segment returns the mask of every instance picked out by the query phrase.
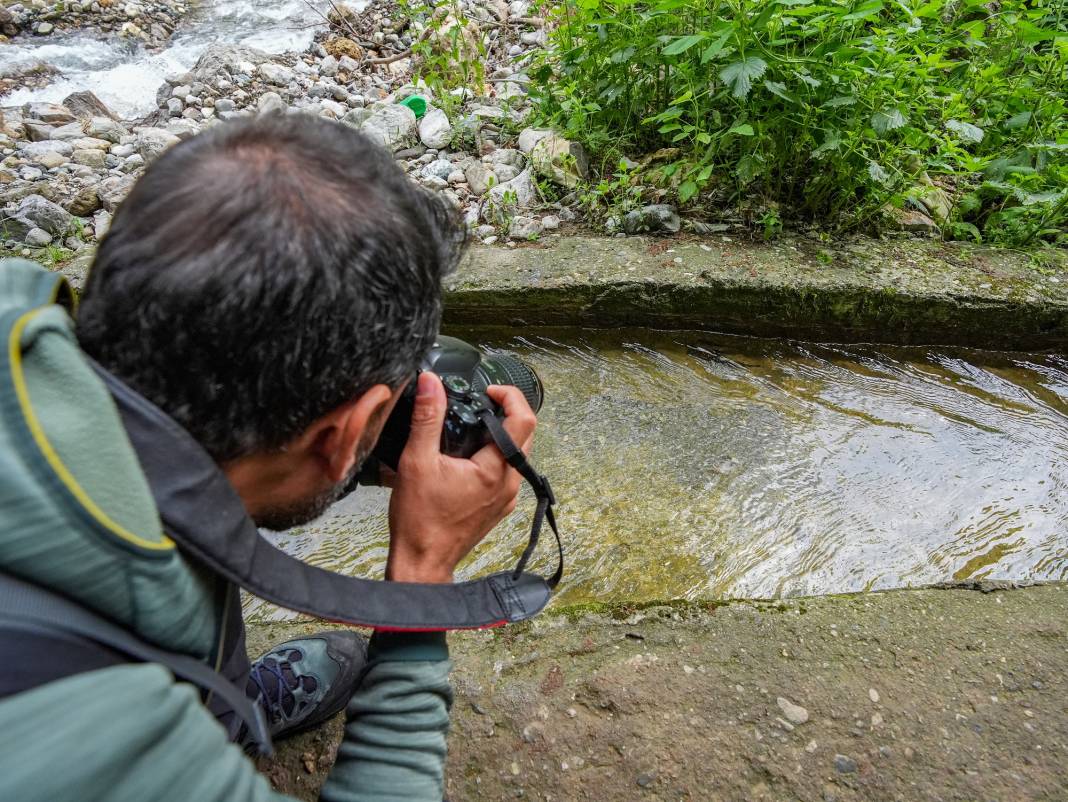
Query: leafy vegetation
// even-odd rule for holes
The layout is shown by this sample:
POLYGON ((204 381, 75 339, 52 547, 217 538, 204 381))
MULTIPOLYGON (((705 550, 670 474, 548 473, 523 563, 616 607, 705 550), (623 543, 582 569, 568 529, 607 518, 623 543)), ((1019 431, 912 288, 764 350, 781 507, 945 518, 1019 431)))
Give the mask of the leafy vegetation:
POLYGON ((924 209, 941 224, 946 236, 1019 245, 1040 241, 1066 243, 1068 234, 1068 4, 1061 0, 567 0, 561 5, 548 0, 543 11, 554 20, 551 54, 531 72, 541 118, 588 145, 605 166, 601 194, 619 191, 630 205, 635 183, 666 189, 680 201, 708 211, 739 209, 753 226, 774 237, 783 220, 811 222, 826 228, 879 228, 891 207, 924 209), (640 167, 621 157, 651 154, 640 167))

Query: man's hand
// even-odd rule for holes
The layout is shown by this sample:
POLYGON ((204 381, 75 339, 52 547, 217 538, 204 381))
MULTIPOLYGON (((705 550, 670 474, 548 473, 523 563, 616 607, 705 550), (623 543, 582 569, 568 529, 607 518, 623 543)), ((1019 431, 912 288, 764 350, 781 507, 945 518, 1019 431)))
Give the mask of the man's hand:
MULTIPOLYGON (((440 454, 441 434, 447 407, 446 394, 439 378, 430 372, 420 374, 409 439, 392 482, 393 488, 389 513, 391 540, 385 578, 396 581, 435 583, 451 583, 456 565, 516 506, 521 478, 492 443, 468 459, 457 459, 440 454)), ((505 410, 504 429, 529 454, 537 419, 518 388, 497 386, 488 388, 487 394, 505 410)))

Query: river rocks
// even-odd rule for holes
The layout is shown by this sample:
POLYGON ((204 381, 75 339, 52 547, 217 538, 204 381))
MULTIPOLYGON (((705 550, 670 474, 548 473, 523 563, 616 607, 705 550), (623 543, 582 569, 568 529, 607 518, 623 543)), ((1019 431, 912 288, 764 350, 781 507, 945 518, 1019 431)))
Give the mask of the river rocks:
POLYGON ((103 116, 94 116, 89 121, 85 128, 86 135, 95 138, 118 144, 129 133, 125 127, 111 118, 103 116))
POLYGON ((13 216, 17 219, 28 222, 31 226, 40 228, 56 236, 64 236, 69 230, 73 220, 72 215, 60 206, 39 195, 29 195, 20 202, 13 216))
POLYGON ((373 142, 394 151, 399 150, 412 144, 414 140, 417 123, 414 112, 408 107, 397 104, 377 104, 360 128, 373 142))
POLYGON ((37 120, 23 120, 23 126, 25 137, 32 142, 40 142, 50 140, 55 127, 37 120))
POLYGON ((274 63, 265 63, 260 65, 259 70, 259 75, 269 84, 277 86, 287 86, 294 78, 294 73, 290 69, 274 63))
POLYGON ((287 109, 286 103, 278 93, 272 91, 262 95, 258 102, 257 107, 259 114, 272 114, 285 113, 287 109))
POLYGON ((537 192, 530 170, 525 170, 512 180, 498 184, 489 190, 489 195, 483 209, 483 218, 488 222, 503 223, 518 210, 528 209, 533 207, 537 199, 537 192))
POLYGON ((19 152, 22 157, 32 161, 38 160, 46 154, 51 153, 69 157, 73 151, 73 146, 66 142, 48 140, 40 142, 28 142, 19 145, 19 152))
POLYGON ((499 183, 496 176, 490 167, 483 163, 479 162, 473 162, 465 170, 465 177, 472 192, 477 196, 481 196, 485 194, 491 186, 499 183))
POLYGON ((567 188, 575 188, 588 176, 589 162, 584 149, 579 143, 572 142, 556 135, 549 135, 539 140, 530 151, 530 158, 534 169, 537 174, 567 188))
POLYGON ((440 109, 431 107, 419 123, 419 136, 422 143, 429 148, 440 149, 449 145, 453 136, 453 128, 445 112, 440 109))
POLYGON ((519 134, 517 145, 518 149, 523 153, 529 155, 539 141, 552 135, 552 131, 548 129, 542 129, 526 128, 519 134))
POLYGON ((46 22, 42 22, 37 24, 34 30, 34 33, 40 36, 45 36, 51 34, 55 29, 53 24, 46 22))
POLYGON ((89 186, 82 189, 63 206, 71 214, 78 217, 86 217, 94 213, 101 208, 101 201, 95 187, 89 186))
POLYGON ((680 218, 672 206, 664 204, 654 204, 627 213, 622 219, 622 228, 627 234, 652 233, 677 233, 681 227, 680 218))
POLYGON ((424 177, 428 177, 433 176, 447 182, 454 169, 453 163, 447 160, 442 159, 438 159, 424 166, 422 173, 424 177))
POLYGON ((63 101, 63 106, 79 119, 105 118, 115 120, 115 116, 107 106, 93 93, 89 91, 80 91, 68 95, 63 101))
POLYGON ((848 756, 837 754, 834 757, 834 765, 837 772, 841 774, 852 774, 857 772, 858 766, 855 760, 848 756))
POLYGON ((509 236, 514 239, 527 240, 535 240, 543 231, 543 226, 541 221, 535 218, 523 216, 516 216, 513 219, 509 228, 509 236))
POLYGON ((63 125, 75 121, 75 115, 64 106, 51 103, 36 102, 27 104, 23 108, 23 114, 25 118, 38 120, 55 125, 63 125))
POLYGON ((179 137, 167 131, 156 128, 145 128, 136 129, 136 139, 135 146, 137 151, 148 164, 170 147, 178 143, 179 137))
POLYGON ((56 141, 69 141, 78 139, 85 136, 85 132, 79 122, 72 122, 53 129, 49 138, 56 141))

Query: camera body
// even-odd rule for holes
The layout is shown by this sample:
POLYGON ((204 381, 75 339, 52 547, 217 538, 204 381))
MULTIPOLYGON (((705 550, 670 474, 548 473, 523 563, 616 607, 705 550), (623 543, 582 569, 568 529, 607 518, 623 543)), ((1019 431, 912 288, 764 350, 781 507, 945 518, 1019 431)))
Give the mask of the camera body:
MULTIPOLYGON (((446 392, 448 405, 442 433, 441 452, 451 457, 468 458, 493 440, 479 416, 487 410, 499 418, 504 418, 503 410, 484 392, 489 385, 512 385, 520 388, 534 412, 540 410, 544 396, 541 381, 532 369, 515 357, 505 354, 487 357, 475 347, 457 338, 439 336, 421 364, 420 371, 432 371, 440 377, 446 392)), ((373 453, 378 460, 395 470, 408 439, 415 400, 416 385, 414 381, 409 384, 386 423, 373 453)))

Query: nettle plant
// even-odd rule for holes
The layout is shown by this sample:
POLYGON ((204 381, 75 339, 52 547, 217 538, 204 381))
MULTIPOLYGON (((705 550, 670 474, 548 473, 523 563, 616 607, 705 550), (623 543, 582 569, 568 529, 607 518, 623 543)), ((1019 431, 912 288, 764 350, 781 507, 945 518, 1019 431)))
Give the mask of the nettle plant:
POLYGON ((543 9, 554 20, 553 49, 533 73, 540 115, 617 164, 619 155, 678 149, 642 179, 670 187, 680 202, 752 208, 767 230, 768 208, 785 216, 845 228, 877 225, 889 204, 900 206, 935 179, 955 200, 943 222, 950 235, 1015 243, 1063 238, 1068 216, 1068 107, 1068 5, 1062 0, 941 1, 907 0, 573 0, 543 9))

